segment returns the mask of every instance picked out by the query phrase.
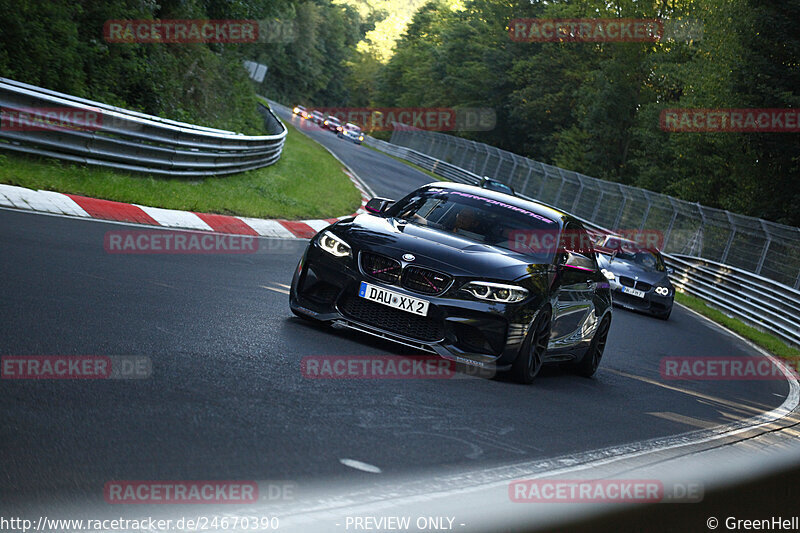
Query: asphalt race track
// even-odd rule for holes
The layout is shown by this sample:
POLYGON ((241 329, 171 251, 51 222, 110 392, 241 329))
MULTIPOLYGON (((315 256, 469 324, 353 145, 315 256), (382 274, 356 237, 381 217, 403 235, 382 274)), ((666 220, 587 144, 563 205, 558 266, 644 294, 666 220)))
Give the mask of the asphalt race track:
MULTIPOLYGON (((658 362, 665 356, 753 356, 756 350, 678 305, 667 322, 615 308, 607 351, 597 375, 588 380, 551 368, 531 386, 482 379, 420 380, 313 380, 302 377, 299 361, 307 355, 409 355, 413 351, 364 336, 318 328, 292 316, 286 291, 305 242, 261 239, 259 253, 216 255, 122 255, 105 253, 103 244, 106 231, 133 228, 117 224, 2 210, 0 214, 0 355, 142 355, 152 359, 153 377, 140 380, 0 380, 0 448, 4 457, 0 498, 4 505, 76 501, 103 502, 103 484, 110 480, 287 479, 299 484, 313 480, 360 480, 371 476, 502 465, 673 435, 747 418, 779 406, 789 390, 786 381, 662 381, 658 362), (382 474, 367 473, 341 464, 343 458, 378 466, 382 474)), ((306 131, 336 153, 380 196, 398 197, 431 179, 386 156, 315 128, 306 131)))

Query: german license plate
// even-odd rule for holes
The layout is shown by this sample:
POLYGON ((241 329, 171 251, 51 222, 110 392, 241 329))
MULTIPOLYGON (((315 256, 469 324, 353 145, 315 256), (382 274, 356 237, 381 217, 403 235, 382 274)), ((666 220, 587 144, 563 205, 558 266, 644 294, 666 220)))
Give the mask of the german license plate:
POLYGON ((360 284, 359 296, 371 301, 414 314, 422 316, 427 316, 429 305, 428 301, 407 296, 364 282, 360 284))
POLYGON ((622 292, 639 298, 643 298, 646 296, 645 295, 644 291, 639 290, 627 287, 622 287, 622 292))

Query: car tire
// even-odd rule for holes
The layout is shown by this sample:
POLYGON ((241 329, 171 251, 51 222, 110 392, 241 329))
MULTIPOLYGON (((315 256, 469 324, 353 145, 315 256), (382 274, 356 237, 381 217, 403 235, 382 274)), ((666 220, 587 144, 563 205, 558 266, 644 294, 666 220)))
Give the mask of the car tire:
POLYGON ((530 384, 540 371, 549 341, 551 330, 551 310, 546 307, 540 311, 539 315, 532 326, 524 344, 509 373, 511 379, 522 384, 530 384))
POLYGON ((583 357, 573 368, 575 373, 584 377, 592 377, 596 372, 602 358, 607 341, 607 337, 610 326, 610 318, 605 317, 592 338, 590 345, 583 357))

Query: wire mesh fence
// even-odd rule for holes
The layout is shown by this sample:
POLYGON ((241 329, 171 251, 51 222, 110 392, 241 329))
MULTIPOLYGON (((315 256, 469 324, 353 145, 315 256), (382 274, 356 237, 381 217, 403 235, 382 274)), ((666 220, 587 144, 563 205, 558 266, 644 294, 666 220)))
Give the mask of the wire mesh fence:
POLYGON ((390 143, 412 149, 482 176, 486 175, 508 184, 521 193, 564 210, 608 229, 660 230, 664 234, 663 248, 665 252, 698 257, 733 266, 795 288, 800 288, 800 229, 701 205, 639 188, 602 180, 535 161, 488 145, 449 135, 396 125, 390 143))

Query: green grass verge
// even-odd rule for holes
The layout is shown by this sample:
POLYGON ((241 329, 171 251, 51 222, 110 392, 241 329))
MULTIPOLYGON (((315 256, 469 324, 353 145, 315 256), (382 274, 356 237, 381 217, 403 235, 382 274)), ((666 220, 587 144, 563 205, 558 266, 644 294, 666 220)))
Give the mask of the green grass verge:
POLYGON ((800 350, 788 345, 776 336, 763 332, 736 319, 728 316, 721 311, 710 306, 697 297, 685 293, 675 292, 675 301, 703 315, 733 331, 773 354, 786 359, 795 360, 800 359, 800 350))
POLYGON ((197 179, 153 177, 149 175, 121 172, 101 167, 77 164, 51 159, 20 155, 0 151, 0 183, 25 187, 77 194, 91 197, 163 208, 264 218, 308 219, 334 217, 353 213, 360 206, 360 194, 342 171, 342 165, 323 148, 288 124, 289 130, 281 159, 272 166, 229 176, 197 179))
POLYGON ((370 149, 377 152, 389 157, 431 177, 432 178, 437 181, 450 181, 445 178, 437 175, 417 165, 395 156, 386 153, 374 147, 364 144, 361 146, 365 146, 370 149))

